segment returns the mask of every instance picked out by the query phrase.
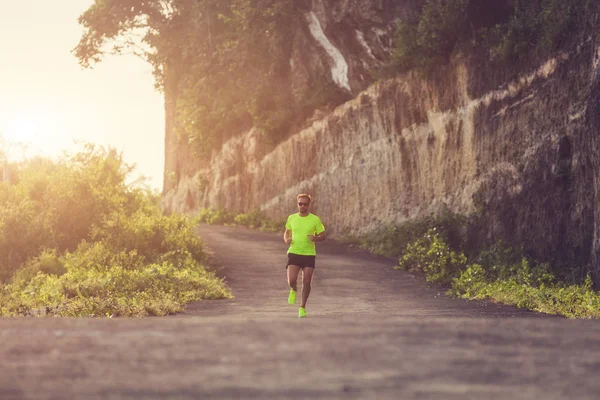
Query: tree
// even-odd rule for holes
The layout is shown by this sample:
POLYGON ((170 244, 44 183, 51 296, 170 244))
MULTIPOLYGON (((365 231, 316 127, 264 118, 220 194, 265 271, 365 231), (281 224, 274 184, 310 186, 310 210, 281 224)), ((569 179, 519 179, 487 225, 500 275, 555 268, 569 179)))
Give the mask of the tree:
POLYGON ((310 98, 314 91, 308 91, 297 98, 292 95, 290 62, 297 6, 295 0, 95 0, 94 4, 82 14, 79 20, 86 30, 74 51, 82 66, 89 67, 109 54, 134 54, 148 61, 153 66, 157 89, 164 89, 176 100, 174 130, 180 139, 192 145, 195 153, 207 155, 226 140, 252 127, 256 127, 274 142, 287 135, 291 125, 298 122, 331 99, 324 96, 319 103, 310 98))
POLYGON ((74 51, 81 65, 88 68, 99 62, 107 55, 133 54, 151 63, 159 86, 162 78, 163 64, 165 60, 164 53, 166 47, 160 39, 166 34, 171 23, 189 7, 195 1, 191 0, 95 0, 94 4, 81 15, 78 21, 85 28, 84 33, 74 51))

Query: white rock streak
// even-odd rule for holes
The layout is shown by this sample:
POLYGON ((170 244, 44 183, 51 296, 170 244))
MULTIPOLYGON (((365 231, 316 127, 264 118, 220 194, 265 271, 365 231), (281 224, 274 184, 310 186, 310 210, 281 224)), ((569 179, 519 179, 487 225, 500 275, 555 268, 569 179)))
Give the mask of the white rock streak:
POLYGON ((524 88, 531 86, 534 80, 538 78, 542 78, 546 79, 555 72, 557 67, 561 61, 565 61, 569 58, 568 54, 564 53, 555 58, 551 59, 530 74, 522 76, 517 80, 509 84, 507 88, 495 90, 489 92, 481 98, 470 101, 470 106, 477 107, 481 104, 485 105, 486 107, 490 105, 492 101, 501 101, 507 98, 513 98, 518 96, 524 88))
POLYGON ((348 65, 342 54, 329 40, 324 33, 320 23, 316 15, 311 11, 307 16, 310 31, 313 36, 321 45, 332 59, 333 63, 331 67, 332 79, 337 85, 350 91, 351 91, 348 78, 348 65))
POLYGON ((593 66, 594 72, 598 72, 598 71, 600 68, 600 45, 596 50, 595 56, 593 62, 593 66))
POLYGON ((375 57, 371 49, 367 43, 362 32, 358 30, 355 30, 357 37, 360 43, 367 52, 370 57, 374 59, 375 59, 375 57))

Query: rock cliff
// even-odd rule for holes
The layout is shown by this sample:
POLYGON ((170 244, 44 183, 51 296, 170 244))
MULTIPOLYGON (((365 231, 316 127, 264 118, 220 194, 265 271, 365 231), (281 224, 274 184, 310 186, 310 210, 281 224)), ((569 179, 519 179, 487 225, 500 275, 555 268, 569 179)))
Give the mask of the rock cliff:
POLYGON ((545 60, 531 60, 518 66, 498 68, 476 57, 456 56, 448 66, 441 66, 432 78, 425 80, 411 73, 374 84, 368 72, 389 59, 394 20, 414 11, 419 1, 398 6, 392 1, 358 2, 322 0, 306 5, 304 27, 298 32, 292 64, 296 84, 322 69, 329 71, 331 80, 354 98, 325 115, 316 115, 308 126, 274 147, 254 129, 230 140, 209 159, 198 160, 169 132, 174 116, 168 106, 174 102, 167 90, 167 160, 163 205, 168 211, 191 212, 201 207, 222 208, 243 212, 259 208, 272 218, 281 218, 295 211, 295 195, 303 191, 314 195, 314 212, 321 216, 329 232, 365 233, 384 224, 423 216, 446 207, 461 214, 479 215, 478 236, 491 241, 501 239, 520 244, 534 257, 599 269, 600 259, 600 42, 594 36, 545 60))

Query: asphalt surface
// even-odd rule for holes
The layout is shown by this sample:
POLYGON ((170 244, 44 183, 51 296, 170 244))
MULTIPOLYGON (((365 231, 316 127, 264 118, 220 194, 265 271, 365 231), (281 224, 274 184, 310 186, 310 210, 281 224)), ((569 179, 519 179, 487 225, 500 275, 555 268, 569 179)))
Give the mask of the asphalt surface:
POLYGON ((173 317, 137 319, 98 319, 22 318, 0 319, 0 399, 18 399, 352 399, 600 399, 600 323, 595 320, 568 320, 484 302, 473 302, 447 298, 438 287, 426 283, 422 277, 392 269, 396 262, 330 241, 318 244, 317 268, 307 309, 309 318, 297 319, 297 306, 288 305, 285 272, 285 246, 280 235, 241 228, 202 226, 198 232, 213 252, 215 266, 220 264, 235 297, 231 300, 207 301, 190 304, 185 313, 173 317))

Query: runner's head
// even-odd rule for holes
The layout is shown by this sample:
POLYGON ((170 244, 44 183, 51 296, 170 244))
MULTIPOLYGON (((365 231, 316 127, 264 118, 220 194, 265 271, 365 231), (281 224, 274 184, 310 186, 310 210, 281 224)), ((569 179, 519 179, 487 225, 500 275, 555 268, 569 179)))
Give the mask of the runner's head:
POLYGON ((297 201, 299 212, 301 215, 305 215, 309 213, 309 210, 311 199, 310 195, 306 194, 299 194, 297 197, 297 201))

